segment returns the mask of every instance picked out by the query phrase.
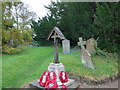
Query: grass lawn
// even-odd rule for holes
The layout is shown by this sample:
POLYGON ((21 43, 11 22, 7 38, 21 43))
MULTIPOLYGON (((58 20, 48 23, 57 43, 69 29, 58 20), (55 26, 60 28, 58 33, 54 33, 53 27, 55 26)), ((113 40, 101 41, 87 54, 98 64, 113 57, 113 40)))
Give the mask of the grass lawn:
MULTIPOLYGON (((11 55, 7 55, 3 54, 2 57, 2 76, 3 74, 2 81, 2 87, 5 88, 18 88, 22 87, 27 83, 40 77, 43 72, 43 71, 47 70, 49 63, 53 61, 54 49, 53 47, 27 47, 25 51, 23 53, 11 55)), ((64 64, 65 68, 66 71, 72 73, 79 75, 90 76, 88 77, 94 78, 98 78, 106 76, 113 75, 119 72, 118 71, 116 60, 118 58, 101 58, 97 56, 95 56, 93 57, 93 61, 94 61, 97 68, 96 70, 92 70, 82 66, 80 58, 80 54, 79 50, 72 51, 71 53, 67 54, 62 53, 62 49, 60 47, 59 52, 59 60, 64 64)))
POLYGON ((118 73, 118 64, 117 62, 118 58, 108 58, 97 56, 93 56, 92 58, 96 67, 96 70, 94 70, 84 67, 81 62, 80 57, 80 51, 78 50, 79 51, 75 51, 69 54, 65 54, 61 53, 60 56, 61 56, 60 58, 61 62, 65 65, 66 69, 67 72, 78 75, 83 76, 85 76, 92 79, 97 78, 95 79, 105 78, 103 77, 114 75, 118 73))

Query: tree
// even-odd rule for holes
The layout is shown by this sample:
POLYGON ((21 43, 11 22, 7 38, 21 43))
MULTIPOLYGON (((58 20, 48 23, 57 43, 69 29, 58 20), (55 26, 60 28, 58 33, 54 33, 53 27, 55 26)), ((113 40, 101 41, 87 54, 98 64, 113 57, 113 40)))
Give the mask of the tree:
POLYGON ((118 3, 96 3, 97 8, 94 16, 95 17, 94 22, 94 27, 95 31, 94 33, 95 35, 100 37, 99 42, 100 45, 98 45, 102 48, 106 48, 104 49, 115 51, 117 49, 116 46, 117 42, 117 38, 120 37, 118 31, 118 3))
MULTIPOLYGON (((48 16, 47 14, 47 19, 45 19, 46 17, 41 20, 39 20, 41 21, 35 24, 37 24, 42 25, 39 28, 42 27, 48 26, 48 22, 49 23, 49 27, 51 27, 58 26, 60 29, 68 39, 70 39, 72 43, 72 45, 76 45, 76 41, 77 42, 79 37, 81 36, 85 38, 86 39, 92 37, 92 33, 84 33, 86 32, 90 32, 90 26, 93 21, 93 17, 94 13, 95 3, 89 3, 91 4, 87 3, 64 3, 56 2, 58 3, 52 2, 52 4, 48 6, 45 7, 49 10, 48 16), (42 24, 43 24, 42 22, 44 22, 45 21, 47 25, 43 26, 42 24), (44 20, 48 20, 47 22, 44 20), (53 23, 54 21, 54 25, 53 23)), ((44 30, 42 31, 42 28, 36 30, 36 33, 40 32, 40 29, 44 34, 44 30)), ((50 28, 46 30, 48 30, 48 31, 52 29, 50 28)), ((35 29, 34 26, 33 28, 35 29)), ((40 38, 39 34, 38 35, 40 38)))
POLYGON ((59 27, 60 29, 66 37, 68 39, 71 41, 71 45, 76 45, 79 37, 83 37, 86 40, 90 38, 98 39, 98 47, 100 47, 102 49, 109 49, 113 51, 117 50, 117 48, 116 47, 120 45, 116 42, 118 42, 118 38, 120 37, 120 33, 118 30, 118 8, 119 8, 118 3, 89 3, 83 2, 85 3, 77 2, 72 2, 74 3, 66 2, 68 3, 60 2, 56 2, 58 3, 53 2, 49 5, 45 7, 49 10, 48 15, 34 24, 33 27, 34 28, 37 35, 35 40, 39 42, 41 42, 40 39, 40 37, 42 41, 48 36, 46 36, 49 31, 55 26, 59 27), (38 27, 40 28, 37 28, 38 27))
POLYGON ((27 30, 26 32, 26 30, 22 30, 22 31, 23 32, 14 26, 15 20, 13 15, 12 8, 14 4, 13 2, 3 2, 2 5, 3 9, 2 7, 2 15, 3 13, 2 19, 2 23, 3 21, 2 26, 2 45, 3 47, 2 52, 5 53, 13 53, 21 51, 20 47, 18 46, 31 43, 32 39, 31 34, 32 36, 32 32, 31 30, 27 30))
POLYGON ((73 2, 75 3, 66 3, 64 12, 63 13, 61 18, 61 22, 60 24, 62 25, 60 25, 62 29, 68 38, 69 39, 70 39, 73 45, 76 45, 77 42, 79 37, 81 36, 85 39, 87 39, 91 37, 92 37, 92 33, 90 28, 93 21, 94 10, 96 7, 95 8, 95 3, 79 3, 73 2), (88 32, 90 33, 85 33, 88 32), (63 27, 64 25, 64 29, 63 27))
POLYGON ((21 24, 20 27, 21 25, 21 29, 27 29, 28 25, 30 25, 33 19, 34 20, 36 16, 36 13, 32 11, 30 11, 30 6, 23 3, 21 3, 18 7, 19 11, 18 9, 18 16, 20 20, 21 24))
POLYGON ((19 7, 22 2, 14 2, 14 6, 15 10, 14 16, 17 26, 17 30, 19 27, 19 7))
POLYGON ((47 41, 47 38, 51 30, 52 30, 55 25, 56 27, 56 21, 51 17, 47 17, 47 16, 43 18, 42 19, 42 20, 39 18, 38 22, 34 21, 32 22, 31 27, 33 28, 36 35, 34 39, 34 40, 38 42, 39 45, 51 45, 51 41, 47 41))

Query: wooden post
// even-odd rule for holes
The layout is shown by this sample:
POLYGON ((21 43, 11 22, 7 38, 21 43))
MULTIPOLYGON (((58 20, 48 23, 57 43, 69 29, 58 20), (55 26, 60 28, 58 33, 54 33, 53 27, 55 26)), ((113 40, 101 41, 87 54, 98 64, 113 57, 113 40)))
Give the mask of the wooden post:
POLYGON ((54 63, 60 63, 58 59, 58 38, 53 38, 55 39, 54 42, 54 63))

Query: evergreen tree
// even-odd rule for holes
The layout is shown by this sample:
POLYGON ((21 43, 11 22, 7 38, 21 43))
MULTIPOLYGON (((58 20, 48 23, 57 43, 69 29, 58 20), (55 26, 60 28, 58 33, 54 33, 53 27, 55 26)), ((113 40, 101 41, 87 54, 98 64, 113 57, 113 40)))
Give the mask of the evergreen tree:
POLYGON ((50 15, 56 20, 57 24, 57 25, 65 35, 68 39, 70 39, 73 45, 76 45, 76 41, 77 42, 79 37, 81 36, 85 38, 85 39, 89 38, 93 36, 91 30, 91 25, 93 21, 94 9, 96 8, 95 3, 81 3, 77 2, 71 3, 70 2, 66 3, 61 3, 57 2, 59 3, 53 3, 46 8, 49 9, 50 15))
POLYGON ((118 30, 118 7, 119 9, 118 3, 98 3, 76 2, 63 2, 56 2, 58 3, 53 2, 48 6, 45 7, 49 10, 49 13, 44 18, 39 20, 38 22, 34 23, 33 28, 34 28, 37 35, 35 39, 36 40, 41 43, 46 39, 49 33, 54 26, 56 26, 60 28, 60 29, 66 37, 68 39, 71 41, 71 45, 76 45, 79 37, 83 37, 86 40, 90 38, 98 39, 98 47, 100 47, 102 49, 110 49, 113 51, 117 50, 117 48, 116 47, 120 44, 116 43, 119 41, 117 40, 120 36, 120 32, 118 30))
POLYGON ((42 18, 42 20, 39 18, 38 22, 34 21, 32 21, 31 27, 35 29, 34 30, 36 35, 34 38, 34 40, 38 42, 39 45, 50 45, 51 43, 51 41, 47 41, 47 38, 51 31, 54 27, 55 25, 56 27, 56 22, 53 18, 49 17, 45 16, 47 17, 42 18))
POLYGON ((95 18, 94 22, 94 26, 95 32, 94 30, 94 35, 98 36, 100 38, 99 40, 99 44, 101 45, 98 45, 102 48, 114 50, 118 49, 116 47, 116 45, 117 41, 116 41, 119 35, 118 32, 118 3, 96 3, 97 8, 94 16, 95 18))

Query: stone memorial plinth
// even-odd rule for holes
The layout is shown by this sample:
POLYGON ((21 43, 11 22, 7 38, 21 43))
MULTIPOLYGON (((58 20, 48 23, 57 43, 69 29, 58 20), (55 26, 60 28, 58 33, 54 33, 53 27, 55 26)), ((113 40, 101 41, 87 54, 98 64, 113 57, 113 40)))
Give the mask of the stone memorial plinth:
POLYGON ((61 71, 65 71, 64 67, 62 63, 50 63, 50 65, 48 67, 48 71, 54 71, 56 74, 57 80, 55 81, 59 82, 60 81, 59 78, 59 74, 61 71))
MULTIPOLYGON (((48 66, 48 71, 54 71, 55 72, 57 77, 56 82, 59 83, 60 82, 59 77, 59 75, 61 71, 65 71, 64 65, 61 63, 50 63, 49 68, 48 66)), ((68 79, 68 82, 64 83, 64 85, 68 86, 74 83, 75 81, 71 79, 68 79)))

